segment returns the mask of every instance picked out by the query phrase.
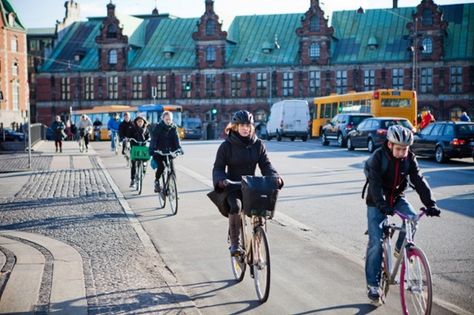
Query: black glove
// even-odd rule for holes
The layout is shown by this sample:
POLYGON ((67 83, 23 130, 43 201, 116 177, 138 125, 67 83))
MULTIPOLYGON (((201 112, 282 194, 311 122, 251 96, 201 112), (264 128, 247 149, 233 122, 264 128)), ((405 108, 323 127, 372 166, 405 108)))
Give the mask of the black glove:
POLYGON ((441 211, 435 204, 435 206, 429 207, 425 210, 426 215, 429 216, 438 216, 439 218, 441 211))
POLYGON ((220 189, 224 189, 227 185, 226 186, 226 181, 224 180, 219 180, 218 182, 218 186, 220 189))
POLYGON ((381 206, 380 210, 384 215, 388 215, 393 216, 394 214, 394 208, 390 206, 387 205, 382 207, 381 206))

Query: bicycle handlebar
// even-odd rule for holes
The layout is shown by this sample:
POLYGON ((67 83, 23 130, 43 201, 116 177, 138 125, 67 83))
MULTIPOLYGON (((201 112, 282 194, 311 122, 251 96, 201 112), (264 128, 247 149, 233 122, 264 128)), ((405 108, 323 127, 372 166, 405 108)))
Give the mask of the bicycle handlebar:
POLYGON ((150 142, 150 140, 140 141, 135 140, 137 139, 131 138, 127 138, 130 143, 132 141, 140 145, 143 145, 150 142))
POLYGON ((239 181, 234 181, 227 179, 225 179, 224 182, 226 186, 229 185, 237 185, 241 186, 241 182, 239 181))
POLYGON ((423 216, 426 214, 426 210, 428 210, 425 207, 421 208, 420 207, 420 212, 414 216, 406 215, 397 210, 396 209, 394 213, 398 215, 402 220, 407 220, 411 219, 415 221, 417 221, 423 216))
POLYGON ((160 150, 156 150, 153 152, 157 153, 162 156, 168 156, 175 157, 181 154, 182 154, 181 148, 177 150, 172 152, 164 153, 164 152, 160 150))

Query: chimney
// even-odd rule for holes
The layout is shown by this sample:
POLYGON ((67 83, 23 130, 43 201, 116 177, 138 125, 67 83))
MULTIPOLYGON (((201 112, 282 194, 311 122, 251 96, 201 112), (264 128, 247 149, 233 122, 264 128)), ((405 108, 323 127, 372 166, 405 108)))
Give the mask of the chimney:
POLYGON ((398 8, 398 0, 393 0, 393 8, 398 8))

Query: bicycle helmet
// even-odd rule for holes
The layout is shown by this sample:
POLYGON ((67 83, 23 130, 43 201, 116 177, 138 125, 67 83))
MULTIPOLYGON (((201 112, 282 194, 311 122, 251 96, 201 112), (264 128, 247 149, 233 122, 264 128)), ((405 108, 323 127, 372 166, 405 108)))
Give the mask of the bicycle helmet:
POLYGON ((232 123, 239 124, 254 124, 254 120, 253 115, 249 112, 245 110, 242 110, 235 112, 232 118, 232 123))
POLYGON ((403 145, 404 146, 408 146, 413 144, 413 136, 412 132, 408 129, 400 125, 393 125, 391 126, 390 126, 387 132, 387 140, 395 144, 403 145))

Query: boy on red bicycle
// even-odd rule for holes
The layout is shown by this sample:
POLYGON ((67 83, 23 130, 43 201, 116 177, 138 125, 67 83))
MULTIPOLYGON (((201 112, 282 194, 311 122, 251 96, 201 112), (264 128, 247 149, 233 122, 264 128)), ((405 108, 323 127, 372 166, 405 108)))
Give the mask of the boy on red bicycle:
MULTIPOLYGON (((367 161, 365 165, 368 187, 366 202, 367 206, 368 230, 369 239, 367 249, 365 270, 368 289, 368 298, 375 304, 380 303, 379 283, 381 274, 382 252, 382 230, 379 224, 389 215, 393 215, 395 210, 408 215, 416 215, 415 211, 410 203, 405 199, 404 192, 408 185, 408 178, 426 208, 426 216, 439 216, 440 212, 432 195, 432 191, 420 171, 415 155, 408 148, 413 142, 413 135, 410 130, 399 125, 392 125, 387 132, 387 141, 378 149, 372 155, 367 161)), ((400 252, 405 235, 401 232, 395 246, 396 254, 400 252)))

